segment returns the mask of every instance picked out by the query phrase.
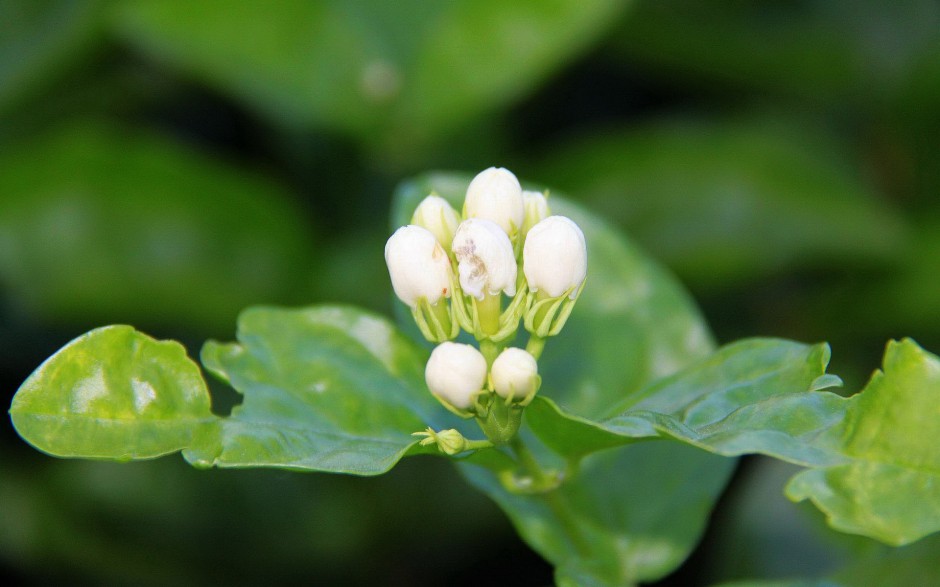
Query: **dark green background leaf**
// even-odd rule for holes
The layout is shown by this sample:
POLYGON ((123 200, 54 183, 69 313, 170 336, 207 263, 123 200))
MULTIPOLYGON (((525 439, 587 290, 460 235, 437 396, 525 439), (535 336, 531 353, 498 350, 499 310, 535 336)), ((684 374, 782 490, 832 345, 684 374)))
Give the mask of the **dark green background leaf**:
POLYGON ((226 332, 240 309, 251 303, 300 300, 310 288, 313 245, 301 215, 278 184, 189 151, 167 139, 96 125, 83 124, 0 155, 0 279, 12 304, 48 321, 133 322, 139 326, 156 324, 170 316, 195 332, 226 332))
POLYGON ((491 0, 450 0, 446 2, 311 2, 291 0, 270 4, 241 3, 235 6, 224 0, 194 3, 124 2, 116 10, 115 27, 124 38, 149 54, 234 95, 283 125, 324 125, 348 132, 397 156, 495 107, 514 100, 579 52, 611 23, 624 4, 615 0, 542 0, 508 3, 491 0))
POLYGON ((600 134, 596 132, 571 140, 536 167, 541 179, 568 192, 581 201, 606 210, 634 238, 693 285, 706 289, 721 288, 800 266, 818 266, 824 263, 872 264, 884 262, 900 251, 906 229, 896 210, 876 198, 861 172, 850 168, 848 150, 824 132, 807 130, 799 122, 770 118, 719 121, 675 120, 600 134))
POLYGON ((3 2, 0 6, 0 113, 4 113, 66 71, 69 66, 81 61, 101 45, 102 14, 105 4, 103 0, 33 0, 26 2, 3 2))

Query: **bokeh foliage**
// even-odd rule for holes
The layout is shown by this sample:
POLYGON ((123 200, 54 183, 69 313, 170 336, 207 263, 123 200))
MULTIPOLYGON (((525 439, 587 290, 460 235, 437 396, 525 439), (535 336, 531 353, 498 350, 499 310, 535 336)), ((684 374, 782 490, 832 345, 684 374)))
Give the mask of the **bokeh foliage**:
MULTIPOLYGON (((470 172, 500 164, 588 204, 673 270, 695 295, 720 342, 755 333, 834 343, 833 371, 859 390, 888 339, 911 335, 928 350, 940 347, 940 7, 928 0, 887 3, 814 0, 761 6, 727 2, 529 0, 521 2, 302 2, 257 3, 76 0, 11 0, 0 4, 0 374, 7 399, 39 362, 77 334, 105 323, 126 323, 197 345, 210 336, 229 337, 237 310, 255 303, 351 302, 390 314, 389 287, 381 256, 394 184, 415 172, 446 166, 470 172)), ((117 465, 51 461, 29 451, 5 425, 0 450, 0 565, 19 582, 97 582, 251 583, 272 577, 330 583, 461 584, 486 561, 519 584, 545 584, 551 572, 515 538, 501 514, 438 462, 419 458, 383 479, 241 473, 200 474, 176 463, 117 465), (455 502, 469 514, 445 529, 421 523, 446 514, 455 502), (413 504, 414 486, 430 477, 441 490, 413 504)), ((892 552, 862 539, 832 538, 813 512, 778 501, 779 483, 761 494, 760 462, 749 462, 716 514, 716 530, 673 580, 675 584, 799 575, 861 585, 872 575, 891 582, 938 572, 935 539, 892 552), (783 510, 773 528, 750 519, 783 510), (799 556, 809 543, 818 545, 813 564, 799 556), (735 502, 776 504, 737 510, 735 502), (746 557, 721 555, 738 544, 746 557)))

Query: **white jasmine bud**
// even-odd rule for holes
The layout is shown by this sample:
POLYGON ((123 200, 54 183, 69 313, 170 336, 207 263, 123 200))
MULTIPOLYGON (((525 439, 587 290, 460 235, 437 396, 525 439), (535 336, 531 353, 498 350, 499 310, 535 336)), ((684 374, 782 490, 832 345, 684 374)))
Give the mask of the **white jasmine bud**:
POLYGON ((426 366, 425 376, 428 387, 433 395, 457 409, 466 410, 471 406, 474 395, 483 389, 487 373, 487 363, 482 354, 472 345, 449 342, 444 342, 433 350, 426 366))
POLYGON ((400 228, 388 239, 385 249, 385 257, 394 290, 397 297, 412 308, 416 308, 419 300, 424 299, 431 304, 435 304, 443 297, 450 297, 452 274, 450 260, 434 235, 426 229, 418 226, 409 225, 400 228))
POLYGON ((472 218, 460 223, 453 241, 452 247, 458 262, 458 270, 460 285, 465 292, 481 301, 486 293, 497 295, 502 291, 511 297, 515 295, 515 285, 517 274, 517 268, 512 245, 506 233, 492 221, 479 218, 472 218))
POLYGON ((523 191, 524 209, 523 234, 527 233, 536 224, 550 215, 550 212, 546 197, 543 193, 532 191, 523 191))
POLYGON ((476 175, 468 187, 464 207, 465 217, 470 218, 482 218, 494 222, 508 234, 513 234, 522 227, 525 213, 521 186, 515 175, 506 169, 491 167, 476 175))
POLYGON ((523 349, 510 347, 505 349, 493 362, 491 376, 495 392, 502 397, 506 398, 511 396, 518 401, 533 395, 537 391, 540 381, 538 374, 536 359, 529 353, 523 349))
POLYGON ((458 214, 444 198, 429 194, 417 207, 412 218, 411 223, 427 229, 434 235, 445 250, 450 249, 455 231, 460 223, 460 218, 458 214))
POLYGON ((587 265, 587 255, 585 239, 582 230, 566 216, 550 216, 537 224, 528 232, 523 249, 523 268, 530 290, 535 291, 542 291, 550 297, 557 297, 572 289, 571 298, 575 297, 578 288, 585 280, 587 265))

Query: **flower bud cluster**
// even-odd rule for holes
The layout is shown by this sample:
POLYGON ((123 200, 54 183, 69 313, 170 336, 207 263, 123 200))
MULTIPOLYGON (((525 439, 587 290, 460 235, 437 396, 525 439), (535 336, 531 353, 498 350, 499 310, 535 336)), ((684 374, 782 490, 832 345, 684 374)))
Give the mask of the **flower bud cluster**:
POLYGON ((417 207, 409 225, 398 229, 387 241, 385 255, 395 295, 410 308, 421 333, 430 341, 438 344, 427 363, 426 380, 431 393, 452 411, 466 417, 475 416, 492 442, 505 441, 517 429, 521 408, 530 401, 540 386, 537 363, 546 338, 559 333, 583 288, 587 266, 586 239, 577 224, 565 216, 552 216, 546 193, 524 190, 515 175, 506 169, 492 167, 478 174, 468 185, 460 214, 446 198, 431 193, 417 207), (506 347, 516 335, 521 321, 530 335, 526 349, 506 347), (473 335, 480 347, 451 342, 462 329, 473 335))
POLYGON ((496 358, 490 368, 482 353, 473 345, 449 342, 440 343, 432 352, 426 366, 425 379, 431 393, 447 407, 462 416, 472 415, 481 411, 481 396, 493 392, 508 403, 513 402, 527 404, 538 390, 540 383, 536 358, 521 348, 506 348, 496 358))

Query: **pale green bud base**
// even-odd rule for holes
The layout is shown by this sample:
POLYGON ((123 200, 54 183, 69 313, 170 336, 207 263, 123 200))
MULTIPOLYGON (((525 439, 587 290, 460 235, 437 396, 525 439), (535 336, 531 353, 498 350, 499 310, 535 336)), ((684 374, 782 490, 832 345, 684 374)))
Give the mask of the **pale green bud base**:
MULTIPOLYGON (((534 383, 531 390, 523 396, 517 397, 515 394, 515 389, 511 387, 509 395, 504 398, 498 395, 494 395, 494 401, 501 401, 508 404, 513 403, 522 407, 527 406, 534 398, 541 386, 542 378, 537 373, 534 377, 534 383)), ((492 390, 495 389, 492 378, 492 372, 487 375, 487 381, 488 389, 492 390)))
POLYGON ((543 291, 529 292, 524 319, 524 328, 534 336, 544 338, 557 335, 563 328, 584 288, 584 282, 582 282, 572 300, 571 296, 575 291, 575 287, 556 297, 549 297, 543 291))
POLYGON ((481 301, 471 296, 455 295, 453 303, 455 317, 461 328, 470 333, 479 341, 490 341, 498 345, 504 345, 512 340, 517 332, 519 323, 523 315, 526 303, 528 290, 524 280, 520 280, 516 293, 505 310, 501 310, 501 295, 486 294, 481 301))
POLYGON ((495 445, 505 444, 515 438, 521 425, 524 406, 505 399, 493 393, 479 394, 475 400, 476 414, 475 419, 489 440, 495 445))
POLYGON ((412 315, 423 336, 430 342, 439 343, 454 339, 459 333, 460 325, 454 314, 453 305, 447 303, 443 299, 435 304, 431 304, 423 298, 418 301, 416 308, 412 308, 412 315))

